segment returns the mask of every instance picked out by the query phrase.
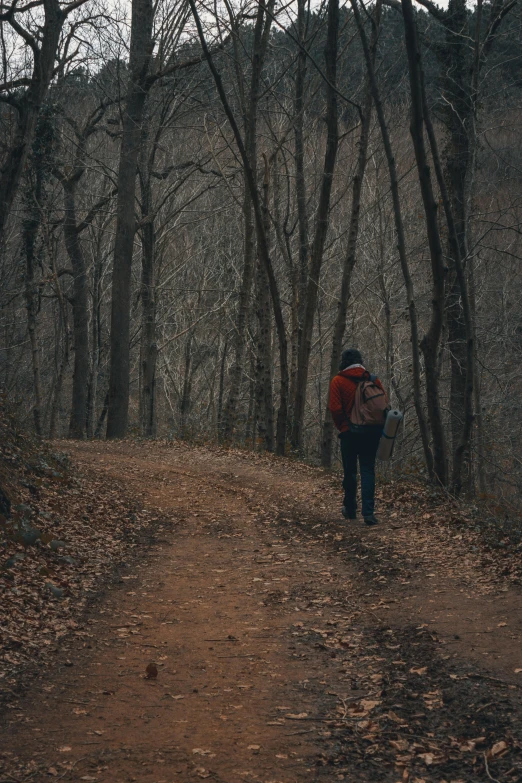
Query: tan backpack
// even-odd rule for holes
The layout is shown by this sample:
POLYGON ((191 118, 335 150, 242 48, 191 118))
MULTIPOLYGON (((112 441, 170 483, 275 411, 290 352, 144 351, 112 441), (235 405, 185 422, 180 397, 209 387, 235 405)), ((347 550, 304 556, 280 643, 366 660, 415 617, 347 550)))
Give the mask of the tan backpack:
POLYGON ((384 424, 389 407, 389 402, 385 391, 376 384, 376 376, 372 375, 363 375, 357 385, 353 406, 349 416, 350 423, 355 430, 362 426, 381 426, 384 424))

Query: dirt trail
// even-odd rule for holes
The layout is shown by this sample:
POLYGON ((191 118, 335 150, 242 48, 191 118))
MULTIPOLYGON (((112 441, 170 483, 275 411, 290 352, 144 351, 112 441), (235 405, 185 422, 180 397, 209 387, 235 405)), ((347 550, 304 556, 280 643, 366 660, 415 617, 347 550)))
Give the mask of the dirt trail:
POLYGON ((4 781, 45 780, 162 783, 207 779, 231 783, 299 783, 323 780, 374 781, 522 781, 520 742, 522 666, 522 611, 518 594, 490 581, 474 566, 473 553, 462 551, 450 535, 407 524, 399 516, 385 515, 378 530, 338 519, 338 496, 329 477, 304 466, 203 449, 122 443, 71 445, 71 456, 85 470, 100 472, 121 484, 144 504, 158 508, 175 523, 173 533, 153 547, 90 614, 77 647, 4 722, 0 746, 8 772, 4 781), (159 673, 156 679, 145 678, 146 666, 154 660, 159 673))

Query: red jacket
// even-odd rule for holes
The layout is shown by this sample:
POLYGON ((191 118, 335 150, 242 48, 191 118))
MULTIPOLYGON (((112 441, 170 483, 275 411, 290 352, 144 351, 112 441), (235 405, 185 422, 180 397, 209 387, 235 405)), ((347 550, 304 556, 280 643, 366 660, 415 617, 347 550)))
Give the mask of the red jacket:
MULTIPOLYGON (((357 379, 361 378, 365 373, 369 373, 364 367, 358 366, 354 366, 340 372, 332 379, 330 387, 329 408, 332 415, 335 426, 341 433, 346 432, 350 429, 349 424, 349 417, 354 403, 355 393, 357 386, 357 379)), ((384 391, 383 387, 378 377, 375 382, 384 391)))

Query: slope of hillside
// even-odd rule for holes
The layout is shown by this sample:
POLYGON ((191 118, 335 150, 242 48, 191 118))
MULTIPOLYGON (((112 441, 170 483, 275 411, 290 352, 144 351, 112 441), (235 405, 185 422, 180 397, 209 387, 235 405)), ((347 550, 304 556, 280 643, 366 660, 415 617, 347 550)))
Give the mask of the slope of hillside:
POLYGON ((36 442, 17 427, 16 421, 3 406, 0 410, 0 594, 0 701, 30 684, 29 672, 52 663, 58 649, 66 651, 70 638, 82 636, 80 619, 86 607, 112 581, 118 567, 123 567, 134 552, 149 544, 152 531, 159 527, 158 515, 139 508, 118 484, 95 476, 83 477, 70 466, 68 456, 56 448, 36 442))

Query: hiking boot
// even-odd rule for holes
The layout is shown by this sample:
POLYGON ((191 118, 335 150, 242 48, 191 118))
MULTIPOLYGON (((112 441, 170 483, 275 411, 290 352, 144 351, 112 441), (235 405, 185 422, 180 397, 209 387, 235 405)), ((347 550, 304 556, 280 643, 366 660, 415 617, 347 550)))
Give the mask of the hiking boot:
POLYGON ((366 517, 364 517, 364 521, 367 526, 374 526, 379 524, 378 520, 376 519, 375 515, 371 515, 366 517))
POLYGON ((342 515, 345 519, 352 520, 352 521, 356 519, 356 514, 354 513, 349 513, 346 507, 344 506, 343 506, 341 511, 342 515))

